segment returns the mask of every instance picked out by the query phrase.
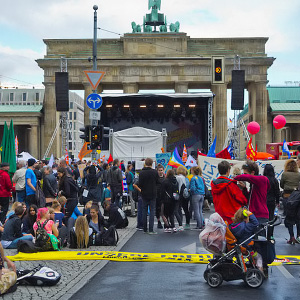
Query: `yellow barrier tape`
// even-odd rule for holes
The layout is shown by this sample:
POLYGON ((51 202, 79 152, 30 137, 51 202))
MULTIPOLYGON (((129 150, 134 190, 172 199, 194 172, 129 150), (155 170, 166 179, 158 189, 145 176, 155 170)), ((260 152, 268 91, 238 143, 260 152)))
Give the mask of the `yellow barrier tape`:
MULTIPOLYGON (((13 261, 32 261, 55 260, 103 260, 137 262, 159 262, 182 263, 191 263, 206 264, 213 258, 213 254, 195 254, 173 253, 138 253, 128 252, 106 251, 54 251, 50 252, 26 253, 19 252, 16 256, 8 256, 9 259, 13 261)), ((275 266, 285 264, 300 264, 300 256, 288 255, 278 255, 276 260, 270 265, 275 266)))
POLYGON ((102 260, 125 261, 136 261, 159 262, 187 263, 198 263, 207 264, 208 260, 212 258, 212 254, 194 254, 172 253, 136 253, 128 252, 106 251, 55 251, 50 252, 28 253, 23 253, 19 252, 17 255, 8 257, 10 260, 17 261, 56 260, 102 260))

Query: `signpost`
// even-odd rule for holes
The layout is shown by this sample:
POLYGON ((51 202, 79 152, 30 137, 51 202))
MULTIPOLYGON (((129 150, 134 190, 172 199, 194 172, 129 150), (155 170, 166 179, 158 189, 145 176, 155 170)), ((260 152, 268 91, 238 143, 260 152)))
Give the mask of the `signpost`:
POLYGON ((86 100, 87 106, 91 109, 97 109, 101 107, 103 102, 101 97, 100 95, 96 93, 93 93, 89 95, 86 100))

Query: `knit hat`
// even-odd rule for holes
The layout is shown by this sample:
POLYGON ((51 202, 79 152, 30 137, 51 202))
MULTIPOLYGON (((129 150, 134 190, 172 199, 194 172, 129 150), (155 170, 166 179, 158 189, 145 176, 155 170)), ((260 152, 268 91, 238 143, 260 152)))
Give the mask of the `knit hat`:
POLYGON ((28 159, 28 167, 29 167, 33 166, 36 162, 37 161, 33 158, 29 158, 31 159, 28 159))
POLYGON ((0 164, 0 168, 6 167, 11 165, 10 164, 6 162, 4 162, 0 164))

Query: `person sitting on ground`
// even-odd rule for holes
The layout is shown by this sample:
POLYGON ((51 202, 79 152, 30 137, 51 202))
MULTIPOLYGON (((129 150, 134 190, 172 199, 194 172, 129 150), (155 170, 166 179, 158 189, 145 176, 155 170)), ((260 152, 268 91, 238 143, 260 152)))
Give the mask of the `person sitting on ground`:
POLYGON ((83 216, 79 216, 76 221, 75 224, 70 233, 70 248, 74 249, 79 248, 88 248, 90 245, 90 237, 93 233, 93 229, 89 227, 88 223, 87 218, 83 216))
POLYGON ((59 198, 57 199, 59 203, 61 206, 61 211, 64 215, 65 213, 65 206, 67 202, 67 198, 63 196, 59 196, 61 197, 57 197, 59 198))
POLYGON ((90 214, 90 209, 93 203, 93 201, 88 201, 84 207, 83 214, 84 216, 90 214))
POLYGON ((228 161, 221 161, 218 165, 218 169, 220 176, 216 179, 211 182, 211 189, 215 210, 228 224, 232 224, 232 218, 237 210, 242 206, 246 206, 248 202, 241 190, 238 186, 236 181, 229 178, 231 166, 228 161))
POLYGON ((14 214, 10 216, 5 225, 3 234, 2 235, 2 239, 1 241, 3 248, 8 249, 17 249, 17 244, 19 240, 27 240, 32 241, 33 237, 31 234, 23 234, 22 231, 22 222, 21 218, 24 212, 23 207, 18 205, 15 209, 15 213, 14 214))
POLYGON ((23 233, 25 233, 34 235, 34 233, 33 226, 36 221, 37 215, 37 206, 33 204, 29 206, 28 212, 25 217, 24 217, 22 221, 23 223, 23 233))
POLYGON ((22 203, 17 201, 13 203, 11 209, 7 214, 6 217, 6 222, 9 218, 9 217, 13 215, 14 213, 15 215, 15 211, 16 207, 21 206, 22 208, 22 203))
POLYGON ((99 206, 95 204, 93 204, 90 209, 90 214, 89 214, 86 216, 90 229, 91 227, 96 234, 99 233, 103 232, 104 230, 105 223, 104 222, 104 218, 99 210, 99 206))
POLYGON ((0 291, 1 295, 8 294, 6 293, 14 292, 17 288, 16 281, 17 283, 17 277, 15 264, 6 257, 2 246, 0 242, 0 259, 2 262, 1 270, 0 275, 0 291), (7 264, 7 269, 4 268, 4 262, 8 263, 7 264))
POLYGON ((104 208, 108 213, 109 219, 108 217, 108 222, 109 226, 114 226, 118 229, 124 228, 128 226, 128 220, 126 215, 123 211, 123 210, 118 207, 115 203, 111 203, 111 201, 107 200, 105 200, 104 204, 104 208))
POLYGON ((61 211, 61 204, 57 201, 59 200, 54 200, 52 204, 52 208, 54 209, 54 218, 55 222, 59 222, 58 228, 61 228, 63 224, 64 215, 61 211))
POLYGON ((40 208, 38 209, 37 220, 34 224, 33 227, 35 233, 35 235, 38 228, 38 223, 40 223, 42 227, 44 227, 46 231, 48 234, 52 234, 56 237, 58 237, 59 233, 56 225, 53 220, 50 220, 50 213, 48 208, 44 207, 45 208, 40 208), (44 225, 45 221, 47 223, 44 225))

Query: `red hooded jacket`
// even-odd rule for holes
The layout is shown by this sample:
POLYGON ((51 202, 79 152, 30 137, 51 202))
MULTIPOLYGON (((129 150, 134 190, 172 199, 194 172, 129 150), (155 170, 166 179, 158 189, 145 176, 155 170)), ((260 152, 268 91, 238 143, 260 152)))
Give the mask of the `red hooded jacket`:
POLYGON ((242 206, 247 205, 248 201, 240 189, 237 185, 237 181, 224 176, 221 176, 211 182, 211 191, 213 199, 215 210, 223 219, 223 220, 228 222, 228 224, 232 224, 232 218, 238 209, 242 206))
POLYGON ((12 189, 12 185, 10 177, 7 171, 0 170, 0 197, 10 197, 12 189))

